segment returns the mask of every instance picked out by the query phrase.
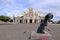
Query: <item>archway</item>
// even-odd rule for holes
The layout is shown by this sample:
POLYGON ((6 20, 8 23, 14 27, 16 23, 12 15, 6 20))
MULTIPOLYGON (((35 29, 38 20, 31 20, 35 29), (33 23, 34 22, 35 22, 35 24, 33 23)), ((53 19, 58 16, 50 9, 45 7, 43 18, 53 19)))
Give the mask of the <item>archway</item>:
POLYGON ((38 19, 36 19, 35 18, 34 23, 38 23, 38 19))
POLYGON ((34 23, 36 23, 36 20, 34 20, 34 23))
POLYGON ((26 22, 27 24, 27 19, 26 22))
POLYGON ((22 23, 22 20, 20 20, 20 23, 22 23))
POLYGON ((30 23, 32 23, 32 19, 30 19, 30 23))

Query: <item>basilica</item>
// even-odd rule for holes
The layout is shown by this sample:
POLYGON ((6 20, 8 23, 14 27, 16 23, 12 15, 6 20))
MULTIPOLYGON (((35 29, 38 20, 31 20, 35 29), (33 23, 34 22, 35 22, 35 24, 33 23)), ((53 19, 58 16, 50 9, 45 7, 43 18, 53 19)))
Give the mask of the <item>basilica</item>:
POLYGON ((42 19, 44 18, 44 15, 38 11, 36 11, 31 7, 27 9, 29 10, 25 12, 23 12, 21 16, 14 17, 13 21, 15 22, 13 23, 39 23, 41 20, 42 19))

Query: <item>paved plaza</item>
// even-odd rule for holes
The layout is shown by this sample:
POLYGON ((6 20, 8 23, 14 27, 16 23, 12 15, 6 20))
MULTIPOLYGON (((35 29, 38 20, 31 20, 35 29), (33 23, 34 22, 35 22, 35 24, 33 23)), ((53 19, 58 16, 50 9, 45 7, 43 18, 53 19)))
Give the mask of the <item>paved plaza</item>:
MULTIPOLYGON (((29 40, 29 36, 32 31, 36 31, 39 25, 40 24, 14 24, 12 25, 0 25, 0 40, 29 40)), ((60 40, 60 25, 58 24, 54 24, 56 25, 48 25, 45 30, 49 32, 52 36, 54 40, 60 40), (47 28, 51 29, 48 31, 47 28)))

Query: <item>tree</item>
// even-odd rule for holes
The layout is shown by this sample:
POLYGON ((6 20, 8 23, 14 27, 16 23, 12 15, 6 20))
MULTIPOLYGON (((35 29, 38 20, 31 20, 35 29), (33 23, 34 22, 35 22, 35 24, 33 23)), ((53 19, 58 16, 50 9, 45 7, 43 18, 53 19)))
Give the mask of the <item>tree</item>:
POLYGON ((60 24, 60 20, 56 23, 59 24, 60 24))
POLYGON ((7 16, 0 16, 0 20, 6 22, 10 20, 11 18, 7 16))
POLYGON ((10 22, 13 22, 12 18, 11 20, 10 18, 10 22))

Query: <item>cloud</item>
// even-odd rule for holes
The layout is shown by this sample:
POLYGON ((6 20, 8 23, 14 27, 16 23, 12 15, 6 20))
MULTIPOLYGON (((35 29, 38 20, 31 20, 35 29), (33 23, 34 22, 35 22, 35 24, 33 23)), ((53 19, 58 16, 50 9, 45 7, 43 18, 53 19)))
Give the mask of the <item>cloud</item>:
POLYGON ((4 15, 4 16, 8 14, 6 13, 5 13, 2 11, 0 11, 0 15, 4 15))
MULTIPOLYGON (((7 16, 11 16, 11 18, 13 13, 15 16, 19 16, 19 15, 23 13, 21 12, 23 12, 29 8, 29 7, 33 7, 32 8, 41 12, 46 15, 49 11, 50 12, 53 13, 54 17, 54 19, 57 19, 55 18, 60 17, 60 4, 59 6, 60 2, 59 0, 22 0, 24 1, 20 0, 0 0, 0 11, 4 12, 2 13, 7 13, 7 16), (57 16, 57 17, 56 17, 56 16, 57 16)), ((58 18, 58 19, 59 19, 59 18, 58 18)))
POLYGON ((26 10, 26 9, 22 3, 17 3, 16 1, 12 0, 0 0, 0 6, 1 4, 0 9, 0 11, 4 11, 3 12, 8 14, 5 16, 9 16, 12 17, 13 15, 12 14, 16 15, 14 16, 19 16, 22 12, 22 11, 26 10), (11 4, 10 5, 10 3, 11 3, 11 4))
POLYGON ((14 8, 6 10, 4 11, 7 11, 7 16, 13 17, 13 15, 16 16, 20 16, 22 13, 23 12, 28 9, 23 7, 18 8, 20 7, 14 7, 14 8))
POLYGON ((59 0, 32 0, 34 1, 30 0, 30 2, 32 5, 31 6, 35 9, 40 11, 44 14, 46 14, 50 12, 53 13, 54 17, 54 21, 55 20, 57 19, 58 20, 60 17, 60 4, 59 6, 60 2, 59 0), (57 18, 57 17, 58 17, 59 18, 57 18))
POLYGON ((0 4, 5 5, 11 4, 14 3, 14 0, 0 0, 0 4))
POLYGON ((4 15, 3 14, 0 10, 0 15, 4 15))

